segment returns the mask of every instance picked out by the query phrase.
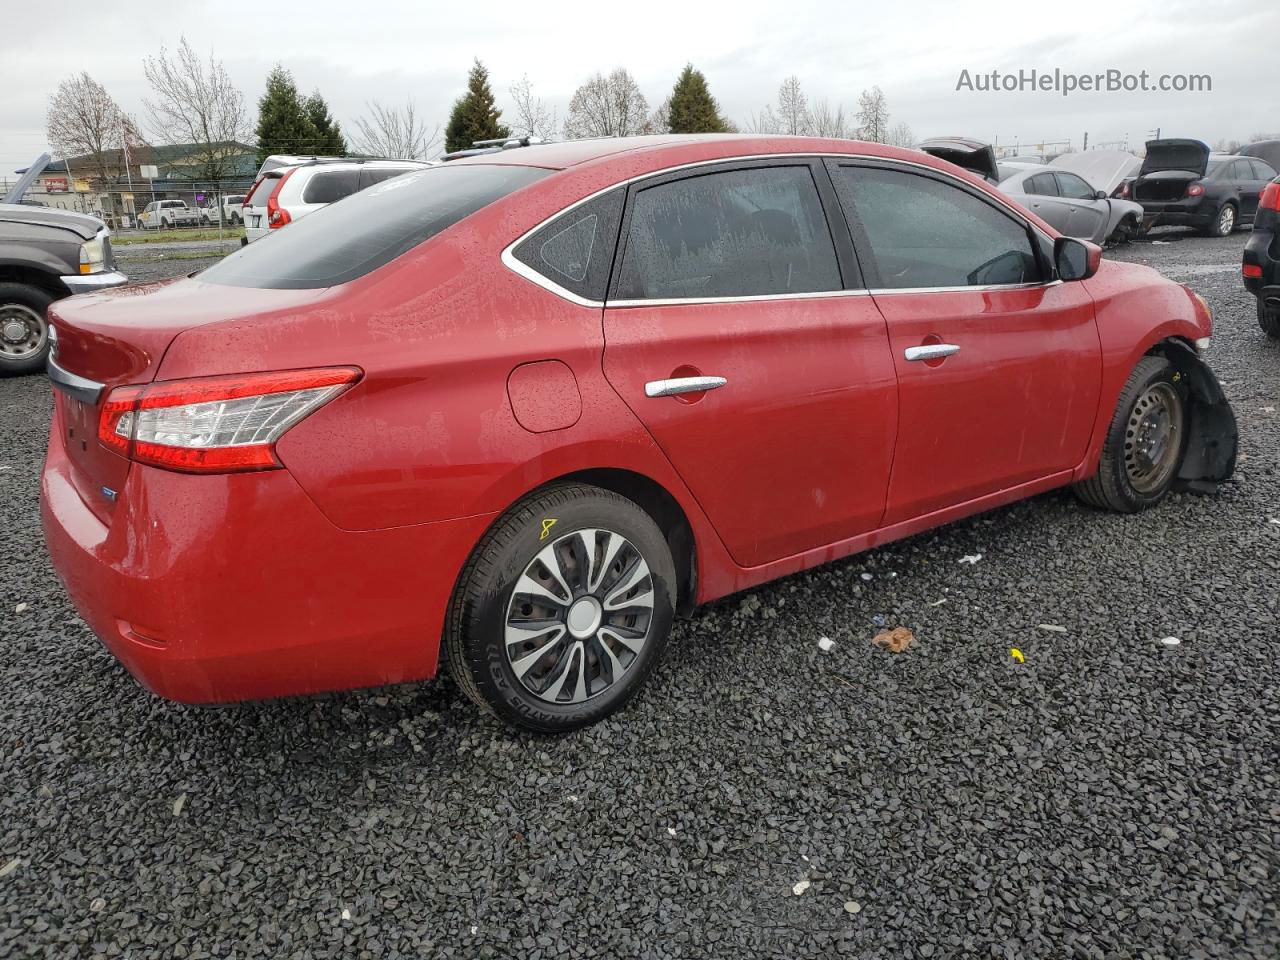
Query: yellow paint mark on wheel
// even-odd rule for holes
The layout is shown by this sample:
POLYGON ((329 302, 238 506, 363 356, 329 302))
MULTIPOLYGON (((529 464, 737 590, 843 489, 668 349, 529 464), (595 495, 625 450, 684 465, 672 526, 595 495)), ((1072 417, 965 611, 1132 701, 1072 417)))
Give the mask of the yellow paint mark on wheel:
POLYGON ((546 518, 541 521, 541 532, 538 540, 545 540, 550 533, 551 529, 558 521, 556 518, 546 518))

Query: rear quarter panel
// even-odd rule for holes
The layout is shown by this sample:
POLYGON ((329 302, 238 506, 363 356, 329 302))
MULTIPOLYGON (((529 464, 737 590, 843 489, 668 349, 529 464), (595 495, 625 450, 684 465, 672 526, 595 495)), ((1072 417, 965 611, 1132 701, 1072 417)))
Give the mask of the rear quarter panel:
POLYGON ((1165 278, 1153 269, 1140 265, 1104 260, 1097 274, 1083 283, 1094 300, 1103 367, 1099 405, 1087 458, 1075 474, 1078 481, 1096 470, 1105 437, 1124 383, 1137 362, 1160 341, 1176 337, 1189 343, 1211 334, 1211 323, 1188 289, 1165 278))

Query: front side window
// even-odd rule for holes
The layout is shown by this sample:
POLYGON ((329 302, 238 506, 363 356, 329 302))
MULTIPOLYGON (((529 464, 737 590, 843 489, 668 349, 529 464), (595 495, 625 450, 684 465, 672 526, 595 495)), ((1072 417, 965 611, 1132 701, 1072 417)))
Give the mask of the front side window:
POLYGON ((1094 198, 1094 191, 1081 177, 1069 173, 1056 173, 1061 196, 1068 199, 1089 200, 1094 198))
POLYGON ((550 171, 539 168, 490 164, 454 164, 423 169, 385 182, 355 194, 340 203, 328 205, 278 231, 265 240, 244 247, 199 274, 201 280, 221 285, 275 289, 311 289, 346 283, 385 264, 489 204, 547 176, 550 171))
POLYGON ((880 289, 900 289, 1021 284, 1043 280, 1028 226, 965 189, 930 176, 877 167, 841 166, 833 171, 838 195, 861 248, 859 254, 874 263, 880 289))
POLYGON ((697 175, 644 188, 635 193, 616 297, 620 299, 685 299, 783 295, 841 290, 841 280, 831 235, 809 166, 754 167, 697 175))

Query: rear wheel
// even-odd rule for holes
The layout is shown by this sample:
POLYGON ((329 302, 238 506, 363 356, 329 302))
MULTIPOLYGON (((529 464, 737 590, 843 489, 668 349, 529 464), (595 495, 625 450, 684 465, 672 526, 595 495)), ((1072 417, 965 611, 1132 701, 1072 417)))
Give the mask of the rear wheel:
POLYGON ((12 283, 0 283, 0 374, 20 374, 43 369, 48 349, 48 328, 45 312, 54 298, 41 289, 24 284, 12 283))
POLYGON ((1176 479, 1187 442, 1186 389, 1181 376, 1163 357, 1146 356, 1136 365, 1121 392, 1102 452, 1097 473, 1075 486, 1075 491, 1082 500, 1094 506, 1119 512, 1134 513, 1156 505, 1166 496, 1176 479))
POLYGON ((1206 230, 1207 236, 1226 237, 1231 235, 1236 227, 1237 217, 1237 210, 1233 203, 1228 202, 1220 208, 1213 223, 1206 230))
POLYGON ((662 654, 673 618, 676 579, 667 540, 652 519, 634 503, 610 491, 582 484, 565 484, 535 494, 513 507, 482 540, 462 573, 446 620, 444 640, 450 672, 464 693, 508 722, 537 732, 563 733, 595 722, 619 709, 637 693, 662 654))
POLYGON ((1257 301, 1257 313, 1259 325, 1263 332, 1270 338, 1280 340, 1280 309, 1268 310, 1260 296, 1257 301))

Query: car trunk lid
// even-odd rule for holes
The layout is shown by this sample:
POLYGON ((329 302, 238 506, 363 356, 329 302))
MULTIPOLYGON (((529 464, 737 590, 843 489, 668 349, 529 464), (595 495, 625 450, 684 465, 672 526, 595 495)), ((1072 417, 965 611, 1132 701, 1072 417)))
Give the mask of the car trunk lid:
POLYGON ((1202 141, 1178 138, 1147 141, 1146 146, 1146 153, 1139 171, 1139 177, 1163 171, 1180 171, 1189 173, 1196 178, 1203 177, 1206 172, 1211 149, 1202 141))
POLYGON ((103 523, 110 523, 132 462, 99 443, 97 432, 102 408, 114 387, 152 382, 172 341, 183 331, 195 327, 303 306, 326 296, 327 290, 266 290, 205 285, 189 278, 71 298, 54 304, 48 311, 54 338, 49 370, 55 389, 55 431, 59 431, 70 462, 71 479, 86 504, 103 523))
POLYGON ((957 165, 995 183, 1000 179, 995 154, 991 145, 980 141, 956 137, 940 137, 923 141, 919 145, 919 149, 930 155, 957 165))

